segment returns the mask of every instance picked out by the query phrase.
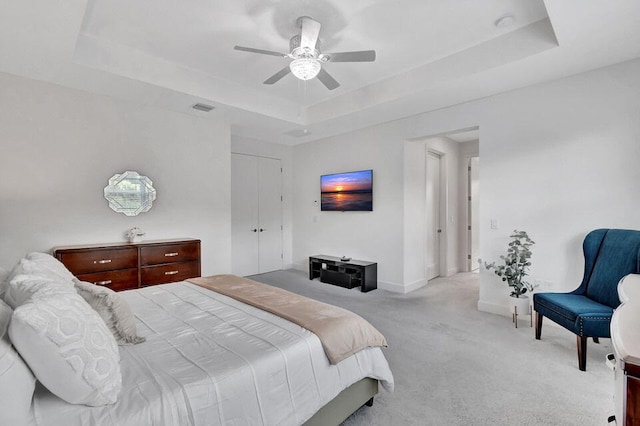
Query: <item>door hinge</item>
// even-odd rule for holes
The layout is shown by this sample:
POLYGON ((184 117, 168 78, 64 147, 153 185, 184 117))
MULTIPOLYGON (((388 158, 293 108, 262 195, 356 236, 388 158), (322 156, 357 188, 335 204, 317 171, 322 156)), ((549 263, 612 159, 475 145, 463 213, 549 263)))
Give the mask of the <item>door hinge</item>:
POLYGON ((281 173, 283 173, 283 168, 281 166, 281 173))
POLYGON ((283 253, 281 253, 281 259, 283 259, 283 253))
POLYGON ((283 197, 281 194, 281 202, 283 202, 283 197))
POLYGON ((468 254, 468 260, 471 260, 471 256, 472 255, 468 254))
POLYGON ((468 227, 469 232, 470 231, 471 231, 472 228, 470 224, 468 227))
POLYGON ((468 171, 471 171, 472 170, 471 166, 468 166, 468 171))
POLYGON ((470 196, 468 196, 468 201, 471 201, 472 199, 472 197, 470 196))

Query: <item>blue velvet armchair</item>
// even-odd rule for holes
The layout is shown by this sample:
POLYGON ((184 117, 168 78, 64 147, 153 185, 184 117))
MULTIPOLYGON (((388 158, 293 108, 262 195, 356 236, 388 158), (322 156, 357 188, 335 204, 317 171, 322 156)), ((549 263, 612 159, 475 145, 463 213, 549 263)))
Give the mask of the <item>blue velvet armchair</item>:
POLYGON ((546 317, 577 335, 578 366, 581 371, 586 371, 586 360, 587 340, 590 336, 596 343, 600 337, 610 337, 610 322, 614 310, 620 303, 617 291, 618 282, 627 274, 639 272, 640 231, 613 229, 599 229, 590 232, 584 239, 583 248, 585 263, 583 281, 577 289, 569 293, 535 293, 533 299, 536 316, 536 340, 541 338, 542 318, 546 317))

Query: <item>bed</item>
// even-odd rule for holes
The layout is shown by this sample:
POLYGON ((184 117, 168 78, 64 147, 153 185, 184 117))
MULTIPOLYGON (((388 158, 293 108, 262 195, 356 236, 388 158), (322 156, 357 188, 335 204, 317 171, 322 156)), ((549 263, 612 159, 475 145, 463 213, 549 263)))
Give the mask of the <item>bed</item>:
POLYGON ((147 340, 142 344, 119 346, 122 388, 115 404, 93 407, 65 402, 37 383, 30 409, 33 424, 44 426, 75 425, 125 426, 130 425, 325 425, 338 424, 365 403, 370 403, 380 384, 389 391, 393 391, 393 377, 380 347, 366 348, 332 366, 318 337, 313 333, 283 318, 189 282, 177 282, 117 293, 129 306, 135 317, 138 334, 147 340))

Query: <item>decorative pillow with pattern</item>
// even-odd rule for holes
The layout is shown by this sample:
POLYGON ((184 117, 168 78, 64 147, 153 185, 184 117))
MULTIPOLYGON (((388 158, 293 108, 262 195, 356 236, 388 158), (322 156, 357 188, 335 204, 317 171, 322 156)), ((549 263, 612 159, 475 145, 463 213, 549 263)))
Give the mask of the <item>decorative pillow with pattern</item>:
POLYGON ((100 286, 74 279, 74 283, 76 290, 101 317, 115 338, 118 345, 124 345, 137 344, 145 341, 146 339, 137 335, 135 319, 127 303, 114 291, 106 287, 100 286))
POLYGON ((24 425, 33 423, 30 408, 35 386, 35 378, 31 371, 14 348, 7 334, 7 329, 11 320, 12 309, 0 299, 0 425, 24 425))
MULTIPOLYGON (((30 298, 15 309, 9 327, 9 335, 15 347, 31 369, 39 381, 53 393, 69 403, 96 406, 111 404, 116 401, 122 385, 119 351, 115 339, 98 314, 76 293, 37 291, 30 298)), ((42 281, 41 276, 31 278, 42 281)))

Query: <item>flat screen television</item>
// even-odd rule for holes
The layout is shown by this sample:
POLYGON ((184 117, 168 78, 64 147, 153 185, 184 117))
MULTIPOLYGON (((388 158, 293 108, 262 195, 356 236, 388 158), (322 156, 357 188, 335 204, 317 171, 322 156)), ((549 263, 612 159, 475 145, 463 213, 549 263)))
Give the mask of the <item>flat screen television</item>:
POLYGON ((324 175, 321 176, 321 211, 372 211, 372 170, 363 170, 343 173, 324 175))

